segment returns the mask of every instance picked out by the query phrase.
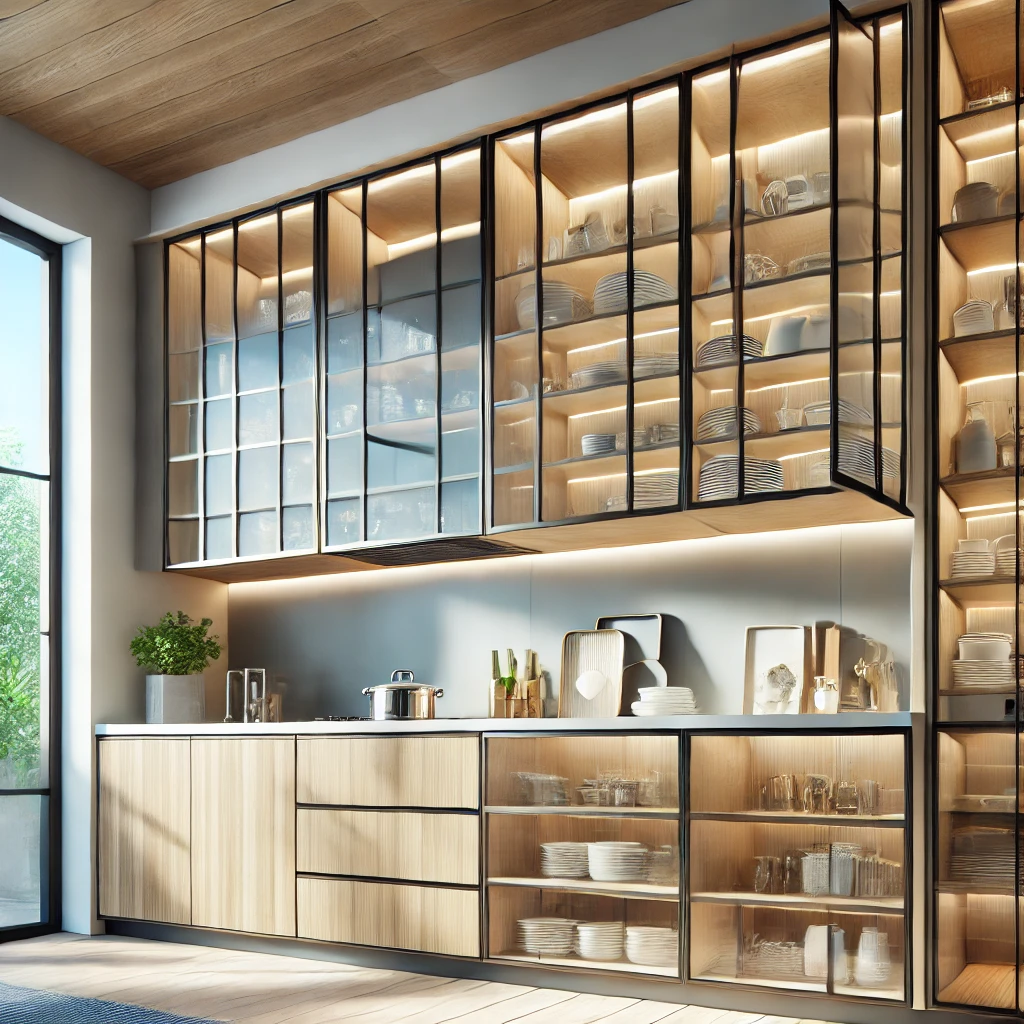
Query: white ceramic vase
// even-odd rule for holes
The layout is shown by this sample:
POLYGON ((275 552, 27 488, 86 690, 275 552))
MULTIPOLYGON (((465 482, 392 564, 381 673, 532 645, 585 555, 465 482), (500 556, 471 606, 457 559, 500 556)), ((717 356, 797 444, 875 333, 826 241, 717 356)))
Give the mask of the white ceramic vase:
POLYGON ((205 693, 204 678, 202 674, 186 675, 146 675, 146 724, 191 724, 202 723, 205 719, 205 693))

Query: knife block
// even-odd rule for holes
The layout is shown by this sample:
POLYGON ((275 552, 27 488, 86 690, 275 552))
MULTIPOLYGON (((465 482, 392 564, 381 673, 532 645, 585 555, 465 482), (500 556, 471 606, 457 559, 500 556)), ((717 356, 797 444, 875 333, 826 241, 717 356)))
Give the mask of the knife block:
POLYGON ((490 717, 498 719, 535 718, 542 718, 542 705, 540 693, 540 679, 518 681, 513 692, 509 694, 502 683, 495 681, 492 685, 490 717))

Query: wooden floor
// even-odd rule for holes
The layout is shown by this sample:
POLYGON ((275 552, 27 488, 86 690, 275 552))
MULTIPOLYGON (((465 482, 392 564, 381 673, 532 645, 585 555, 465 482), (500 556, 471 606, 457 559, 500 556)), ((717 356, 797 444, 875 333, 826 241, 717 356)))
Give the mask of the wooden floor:
POLYGON ((65 934, 0 945, 0 982, 128 1003, 175 1013, 250 1024, 316 1024, 353 1020, 360 1024, 441 1024, 455 1020, 462 1024, 588 1024, 596 1021, 620 1024, 798 1024, 790 1019, 625 998, 600 996, 481 981, 457 980, 287 957, 114 937, 86 937, 65 934))

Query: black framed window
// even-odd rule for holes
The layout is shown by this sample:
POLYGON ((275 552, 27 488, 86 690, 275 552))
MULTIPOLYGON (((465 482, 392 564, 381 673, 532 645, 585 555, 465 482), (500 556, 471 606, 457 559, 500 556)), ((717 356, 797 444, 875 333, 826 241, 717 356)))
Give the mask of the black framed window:
POLYGON ((0 828, 4 852, 0 860, 0 941, 56 930, 60 928, 59 688, 60 454, 60 327, 61 247, 0 217, 0 828))

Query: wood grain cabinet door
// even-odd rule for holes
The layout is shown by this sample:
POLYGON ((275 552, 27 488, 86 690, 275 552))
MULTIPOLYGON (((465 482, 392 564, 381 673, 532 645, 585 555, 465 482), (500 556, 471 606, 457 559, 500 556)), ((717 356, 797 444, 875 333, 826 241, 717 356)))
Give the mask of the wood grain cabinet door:
POLYGON ((191 923, 190 841, 190 739, 101 739, 98 745, 98 804, 99 912, 101 916, 180 924, 191 923))
POLYGON ((295 906, 295 738, 260 738, 192 739, 192 921, 193 925, 263 934, 294 936, 296 932, 295 906))

